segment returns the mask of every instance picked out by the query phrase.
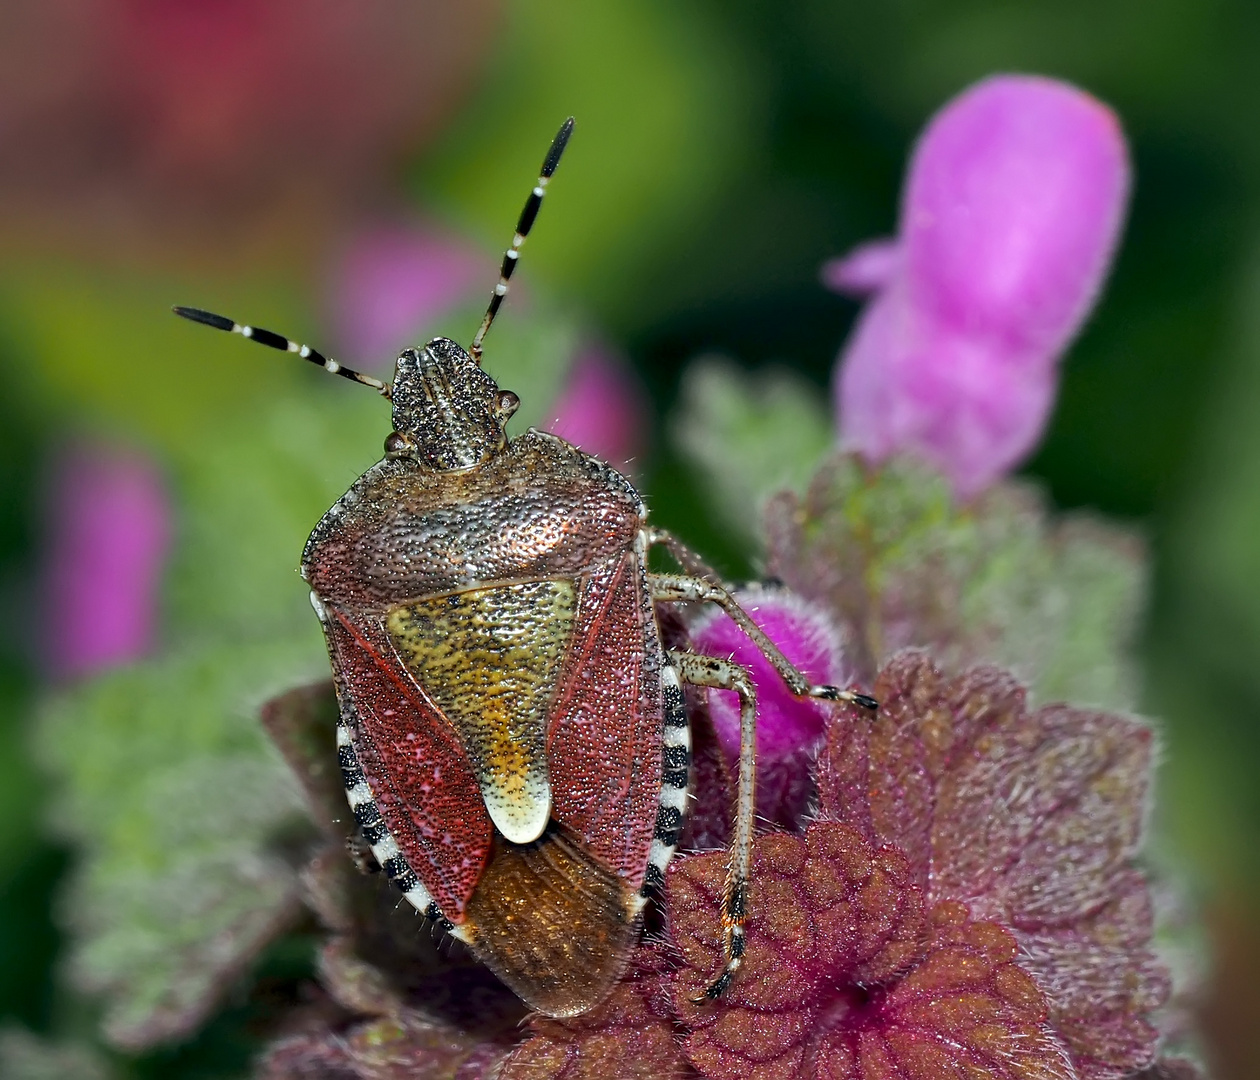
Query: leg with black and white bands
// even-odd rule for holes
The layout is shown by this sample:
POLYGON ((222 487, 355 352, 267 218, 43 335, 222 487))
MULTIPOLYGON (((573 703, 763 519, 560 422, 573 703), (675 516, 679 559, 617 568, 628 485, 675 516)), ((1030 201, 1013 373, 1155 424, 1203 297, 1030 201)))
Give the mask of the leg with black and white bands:
POLYGON ((744 951, 744 927, 748 905, 748 885, 751 862, 755 812, 755 758, 756 698, 750 674, 746 668, 729 660, 692 653, 672 651, 667 655, 683 681, 694 685, 735 691, 740 701, 740 747, 735 820, 722 907, 722 943, 725 959, 723 969, 705 990, 701 998, 717 998, 726 990, 741 964, 744 951))
POLYGON ((689 792, 691 755, 691 735, 680 673, 668 661, 663 667, 664 713, 662 737, 663 766, 661 791, 656 825, 641 893, 642 900, 664 887, 666 869, 678 846, 689 792))
POLYGON ((869 696, 828 685, 814 685, 786 658, 775 644, 749 616, 703 560, 670 534, 662 530, 650 530, 647 535, 647 544, 664 546, 688 573, 684 575, 664 574, 648 574, 652 600, 671 602, 711 602, 722 608, 751 640, 775 668, 793 694, 821 699, 846 701, 867 708, 877 708, 877 702, 869 696))

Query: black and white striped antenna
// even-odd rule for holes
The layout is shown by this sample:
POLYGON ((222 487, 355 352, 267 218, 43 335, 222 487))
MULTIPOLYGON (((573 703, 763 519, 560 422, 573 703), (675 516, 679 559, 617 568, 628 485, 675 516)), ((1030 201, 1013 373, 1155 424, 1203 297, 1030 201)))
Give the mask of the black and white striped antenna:
POLYGON ((545 159, 538 179, 520 215, 510 247, 505 253, 500 275, 481 325, 472 342, 469 352, 475 362, 480 363, 483 340, 493 321, 509 289, 509 283, 516 266, 520 251, 536 219, 548 184, 558 165, 574 127, 574 117, 566 120, 553 140, 545 159))
MULTIPOLYGON (((536 219, 549 181, 558 165, 574 127, 574 120, 571 116, 565 122, 553 140, 545 159, 538 179, 520 215, 510 248, 506 251, 499 278, 482 322, 469 351, 474 361, 480 363, 483 341, 509 289, 509 283, 519 257, 519 252, 536 219)), ((333 373, 370 387, 387 398, 391 397, 392 389, 389 384, 345 366, 310 347, 263 328, 238 323, 228 317, 197 308, 177 306, 172 309, 179 316, 216 329, 239 334, 247 339, 275 349, 292 353, 333 373)))
POLYGON ((272 348, 292 353, 333 373, 371 387, 388 399, 391 395, 391 387, 382 381, 347 367, 304 344, 298 343, 270 330, 237 323, 230 318, 200 309, 175 305, 174 313, 189 320, 221 330, 239 334, 247 339, 272 348))

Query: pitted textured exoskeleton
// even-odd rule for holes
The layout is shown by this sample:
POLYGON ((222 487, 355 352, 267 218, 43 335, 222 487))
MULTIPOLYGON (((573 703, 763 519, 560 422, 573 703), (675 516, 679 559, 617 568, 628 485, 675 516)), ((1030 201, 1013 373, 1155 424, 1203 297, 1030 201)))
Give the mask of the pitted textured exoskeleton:
POLYGON ((465 943, 529 1005, 552 1016, 588 1011, 610 992, 638 938, 642 912, 677 847, 689 795, 690 737, 682 683, 732 690, 741 698, 741 742, 735 819, 721 929, 726 964, 699 993, 715 998, 727 988, 741 963, 754 823, 756 698, 749 672, 730 660, 663 648, 655 611, 658 604, 715 603, 741 625, 796 695, 876 705, 865 695, 809 682, 750 619, 715 575, 672 536, 649 525, 645 506, 631 483, 608 465, 550 434, 534 430, 509 440, 505 427, 520 400, 480 368, 481 349, 572 128, 572 119, 559 130, 521 217, 485 317, 468 352, 445 337, 399 355, 392 383, 383 384, 282 336, 192 308, 176 313, 302 357, 377 390, 391 401, 393 423, 384 454, 324 515, 307 542, 300 566, 325 633, 340 705, 337 745, 349 806, 376 860, 413 906, 465 943), (682 573, 650 573, 647 553, 659 544, 675 558, 682 573))

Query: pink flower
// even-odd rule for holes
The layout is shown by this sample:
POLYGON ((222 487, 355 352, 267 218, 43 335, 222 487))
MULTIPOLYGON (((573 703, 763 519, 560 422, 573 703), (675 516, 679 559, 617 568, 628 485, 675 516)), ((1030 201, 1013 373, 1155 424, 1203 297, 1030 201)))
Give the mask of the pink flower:
POLYGON ((821 273, 823 283, 834 292, 860 297, 864 297, 882 290, 892 281, 898 269, 900 258, 900 246, 895 239, 877 239, 859 245, 843 257, 831 260, 824 264, 821 273))
POLYGON ((158 608, 158 592, 171 534, 170 509, 164 484, 152 461, 137 453, 112 447, 82 445, 70 451, 56 466, 52 483, 47 557, 43 569, 42 610, 44 666, 57 678, 77 678, 140 658, 151 651, 158 608))
POLYGON ((995 76, 964 92, 936 115, 914 151, 904 197, 897 242, 868 245, 824 267, 824 279, 833 289, 875 293, 843 355, 835 389, 841 442, 875 463, 903 450, 921 455, 948 475, 961 496, 971 496, 1017 465, 1038 442, 1054 401, 1058 360, 1085 319, 1099 292, 1119 236, 1130 179, 1126 150, 1117 119, 1107 107, 1073 86, 1037 76, 995 76))
MULTIPOLYGON (((795 828, 814 794, 808 767, 822 738, 831 705, 795 698, 762 653, 728 616, 717 611, 692 626, 690 634, 695 650, 706 655, 731 658, 751 671, 757 695, 758 813, 762 818, 788 828, 795 828)), ((750 587, 739 591, 736 597, 756 622, 802 672, 816 683, 847 686, 851 679, 843 659, 838 633, 824 612, 787 590, 750 587)), ((733 692, 710 691, 709 712, 729 766, 734 769, 738 762, 740 731, 738 699, 733 692)))
POLYGON ((488 294, 494 279, 494 261, 466 243, 437 231, 414 227, 384 226, 362 232, 352 240, 335 268, 330 291, 330 304, 338 347, 350 363, 390 365, 401 349, 416 342, 417 336, 437 316, 458 304, 488 294))
POLYGON ((566 385, 551 411, 555 418, 550 426, 551 432, 622 470, 632 471, 634 459, 641 453, 646 422, 646 408, 641 387, 623 365, 597 346, 580 352, 569 373, 566 385))

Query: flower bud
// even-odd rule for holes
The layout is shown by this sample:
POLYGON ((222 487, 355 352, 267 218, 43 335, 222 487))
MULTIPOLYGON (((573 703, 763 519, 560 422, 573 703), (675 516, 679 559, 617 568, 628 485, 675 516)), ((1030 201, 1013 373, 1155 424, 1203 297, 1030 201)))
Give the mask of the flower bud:
POLYGON ((1113 112, 1081 90, 1047 78, 1005 75, 987 79, 953 100, 932 120, 915 150, 904 194, 897 248, 868 245, 824 267, 824 281, 842 291, 877 291, 843 353, 836 386, 841 442, 876 462, 900 452, 914 452, 942 469, 963 497, 975 494, 1020 463, 1039 441, 1054 401, 1058 360, 1083 323, 1100 290, 1118 238, 1130 182, 1125 142, 1113 112))
MULTIPOLYGON (((808 769, 834 705, 795 697, 766 657, 726 614, 717 611, 692 625, 690 633, 696 652, 731 659, 750 670, 757 697, 757 807, 760 816, 790 829, 798 824, 813 795, 808 769)), ((787 590, 754 586, 738 590, 736 597, 755 622, 811 682, 845 687, 849 681, 837 630, 821 610, 787 590)), ((739 759, 740 721, 738 698, 733 692, 713 691, 709 694, 710 714, 729 764, 734 768, 739 759)))

